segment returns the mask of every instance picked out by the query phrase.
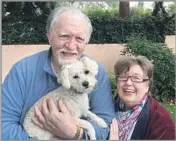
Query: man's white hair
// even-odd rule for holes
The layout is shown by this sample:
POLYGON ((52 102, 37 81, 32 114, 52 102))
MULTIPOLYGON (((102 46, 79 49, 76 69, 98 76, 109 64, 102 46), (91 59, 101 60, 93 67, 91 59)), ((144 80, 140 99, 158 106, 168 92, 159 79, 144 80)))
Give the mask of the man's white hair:
POLYGON ((65 12, 71 11, 71 13, 75 15, 80 17, 81 18, 85 19, 86 22, 87 20, 89 31, 89 33, 87 41, 88 43, 89 41, 93 30, 91 22, 87 15, 85 15, 82 11, 78 9, 73 7, 64 6, 62 7, 57 7, 53 10, 51 12, 48 17, 46 27, 46 29, 47 33, 50 29, 51 31, 53 27, 56 22, 58 15, 59 15, 65 12))

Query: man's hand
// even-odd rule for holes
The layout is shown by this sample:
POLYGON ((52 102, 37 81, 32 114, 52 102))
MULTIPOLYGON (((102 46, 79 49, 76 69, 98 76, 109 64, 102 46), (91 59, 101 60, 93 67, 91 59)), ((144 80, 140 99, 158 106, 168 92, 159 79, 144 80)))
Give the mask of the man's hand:
POLYGON ((43 100, 41 107, 35 107, 34 114, 35 114, 35 118, 32 119, 33 123, 43 129, 48 131, 54 135, 59 137, 61 139, 72 139, 76 133, 77 129, 76 122, 69 112, 67 108, 60 99, 59 101, 58 99, 58 106, 56 106, 52 97, 46 98, 48 99, 43 100))
POLYGON ((110 127, 110 133, 109 140, 119 140, 119 132, 118 123, 116 119, 113 119, 111 124, 110 127))

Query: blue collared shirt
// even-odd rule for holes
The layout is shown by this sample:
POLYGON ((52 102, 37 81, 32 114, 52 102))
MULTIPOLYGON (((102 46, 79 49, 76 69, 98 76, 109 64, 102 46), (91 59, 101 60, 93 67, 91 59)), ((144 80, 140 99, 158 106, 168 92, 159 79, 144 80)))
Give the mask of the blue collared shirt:
MULTIPOLYGON (((22 126, 26 113, 32 105, 44 95, 60 86, 61 85, 57 83, 57 79, 53 72, 51 65, 51 49, 49 50, 43 51, 33 55, 25 58, 14 64, 5 79, 2 86, 2 140, 21 140, 30 139, 26 132, 22 126)), ((98 63, 99 68, 99 72, 97 76, 98 82, 96 87, 94 91, 89 95, 90 103, 90 110, 102 118, 106 121, 108 125, 110 124, 112 119, 115 115, 114 107, 112 98, 111 89, 110 83, 107 75, 103 67, 98 63)), ((101 139, 103 140, 107 138, 109 130, 108 128, 102 129, 97 124, 92 121, 90 121, 93 125, 95 129, 97 139, 101 139)), ((85 132, 85 139, 88 139, 88 136, 85 132)))

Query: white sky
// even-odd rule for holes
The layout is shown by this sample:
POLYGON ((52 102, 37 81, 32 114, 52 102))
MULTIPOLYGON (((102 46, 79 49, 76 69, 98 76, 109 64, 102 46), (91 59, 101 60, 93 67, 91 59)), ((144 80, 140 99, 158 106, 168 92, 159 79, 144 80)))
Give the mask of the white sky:
MULTIPOLYGON (((154 9, 153 8, 152 6, 153 2, 149 1, 151 2, 147 1, 144 1, 144 8, 154 9)), ((138 1, 132 1, 134 2, 130 2, 130 7, 137 6, 138 5, 138 1)), ((164 2, 164 6, 166 6, 166 7, 171 4, 175 2, 173 1, 169 1, 171 2, 164 2)))

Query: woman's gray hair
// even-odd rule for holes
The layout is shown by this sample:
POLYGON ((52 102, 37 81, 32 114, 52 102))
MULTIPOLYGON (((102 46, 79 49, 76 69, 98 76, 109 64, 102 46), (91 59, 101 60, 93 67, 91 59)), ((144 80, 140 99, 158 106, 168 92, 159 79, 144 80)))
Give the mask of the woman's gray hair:
POLYGON ((50 29, 51 31, 53 27, 56 22, 58 15, 59 15, 65 12, 70 11, 74 14, 77 14, 75 15, 79 16, 87 21, 89 30, 89 34, 88 41, 90 40, 90 36, 91 36, 93 30, 91 22, 87 15, 86 15, 80 10, 76 8, 67 6, 62 6, 64 7, 57 7, 53 10, 51 12, 48 17, 46 27, 46 29, 47 33, 50 29))

